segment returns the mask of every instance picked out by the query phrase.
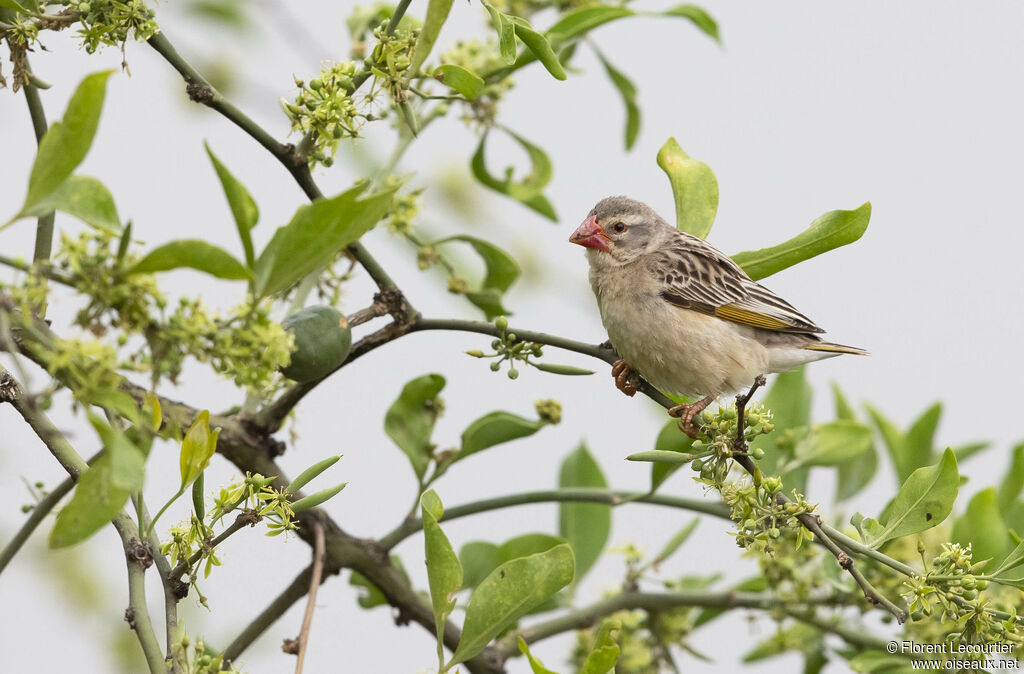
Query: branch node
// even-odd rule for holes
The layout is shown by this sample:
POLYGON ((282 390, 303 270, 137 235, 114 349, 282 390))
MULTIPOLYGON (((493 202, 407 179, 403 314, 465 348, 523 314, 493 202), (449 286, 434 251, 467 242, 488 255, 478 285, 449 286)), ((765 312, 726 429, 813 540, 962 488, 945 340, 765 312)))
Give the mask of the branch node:
POLYGON ((841 568, 848 571, 854 566, 854 559, 850 555, 843 551, 841 554, 837 556, 837 560, 841 568))
POLYGON ((197 103, 208 106, 213 102, 214 96, 214 91, 211 86, 203 82, 189 81, 186 86, 186 92, 190 100, 197 103))
POLYGON ((124 620, 128 625, 131 630, 136 630, 136 620, 135 611, 133 607, 129 606, 129 607, 125 609, 124 616, 124 620))
POLYGON ((151 543, 147 541, 144 542, 134 537, 127 542, 125 549, 126 555, 129 561, 138 565, 144 570, 149 568, 154 563, 154 552, 151 543))
POLYGON ((285 638, 282 643, 281 649, 283 653, 291 655, 298 655, 299 651, 299 640, 297 639, 285 638))
POLYGON ((12 403, 20 397, 20 389, 16 380, 7 371, 0 371, 0 403, 8 402, 12 403))

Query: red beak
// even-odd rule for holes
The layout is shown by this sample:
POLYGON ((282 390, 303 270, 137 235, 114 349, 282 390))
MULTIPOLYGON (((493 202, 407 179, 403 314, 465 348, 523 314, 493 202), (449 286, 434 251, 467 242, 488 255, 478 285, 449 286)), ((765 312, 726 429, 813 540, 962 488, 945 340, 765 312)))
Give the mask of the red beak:
POLYGON ((604 251, 608 251, 607 243, 613 240, 602 229, 597 223, 595 216, 588 216, 569 238, 570 242, 586 247, 604 251))

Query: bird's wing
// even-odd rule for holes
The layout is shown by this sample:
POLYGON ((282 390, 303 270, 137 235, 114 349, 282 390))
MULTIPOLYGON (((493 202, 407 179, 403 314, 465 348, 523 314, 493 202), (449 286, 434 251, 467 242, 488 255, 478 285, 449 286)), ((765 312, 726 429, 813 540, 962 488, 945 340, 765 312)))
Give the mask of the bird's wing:
POLYGON ((649 256, 647 264, 661 285, 660 296, 672 304, 738 323, 774 331, 787 332, 820 333, 825 332, 787 302, 753 280, 731 259, 700 239, 675 230, 663 247, 649 256))

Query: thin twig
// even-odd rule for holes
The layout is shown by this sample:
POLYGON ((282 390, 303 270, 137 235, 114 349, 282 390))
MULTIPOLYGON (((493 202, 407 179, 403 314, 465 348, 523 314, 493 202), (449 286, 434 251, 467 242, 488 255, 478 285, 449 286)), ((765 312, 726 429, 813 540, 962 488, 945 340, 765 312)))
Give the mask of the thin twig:
POLYGON ((201 560, 204 555, 215 549, 233 534, 247 526, 251 526, 258 521, 258 515, 255 510, 248 509, 239 513, 234 522, 218 535, 203 545, 203 549, 196 552, 186 560, 180 561, 174 568, 169 571, 169 577, 176 582, 197 563, 201 560))
POLYGON ((16 534, 0 551, 0 575, 6 567, 39 525, 60 501, 63 497, 71 491, 75 483, 74 478, 68 477, 39 501, 33 508, 28 517, 16 534))
MULTIPOLYGON (((42 102, 39 95, 37 86, 30 81, 24 85, 25 98, 29 109, 37 144, 41 143, 47 131, 48 126, 42 102)), ((37 223, 37 230, 33 257, 34 261, 48 260, 51 256, 54 227, 55 215, 52 211, 39 217, 37 223)), ((26 71, 31 72, 26 61, 26 71)))
POLYGON ((310 518, 314 536, 314 545, 312 570, 307 603, 298 640, 298 649, 295 674, 302 674, 304 661, 314 612, 317 593, 320 585, 325 558, 325 538, 322 524, 315 518, 310 518))
POLYGON ((296 577, 263 611, 258 614, 228 646, 223 652, 225 663, 231 663, 268 628, 296 602, 308 593, 312 576, 312 565, 299 573, 296 577))

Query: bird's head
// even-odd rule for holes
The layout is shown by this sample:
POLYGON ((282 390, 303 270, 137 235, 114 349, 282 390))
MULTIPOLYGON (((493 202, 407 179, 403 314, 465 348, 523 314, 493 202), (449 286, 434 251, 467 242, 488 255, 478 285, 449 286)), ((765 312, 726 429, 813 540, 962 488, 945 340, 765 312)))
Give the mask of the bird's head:
POLYGON ((628 263, 648 250, 653 244, 656 248, 659 230, 669 225, 646 204, 620 196, 603 199, 593 208, 583 222, 570 237, 569 241, 587 248, 591 260, 599 259, 619 265, 628 263))

